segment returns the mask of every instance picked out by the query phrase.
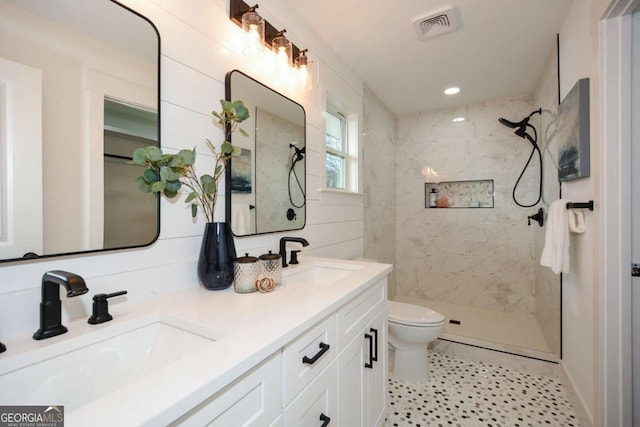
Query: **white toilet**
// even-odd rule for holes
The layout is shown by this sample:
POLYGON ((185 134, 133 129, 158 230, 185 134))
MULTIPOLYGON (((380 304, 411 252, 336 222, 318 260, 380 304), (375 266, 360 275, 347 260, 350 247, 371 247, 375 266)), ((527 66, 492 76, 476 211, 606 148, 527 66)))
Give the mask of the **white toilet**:
POLYGON ((443 328, 445 319, 444 315, 422 306, 394 301, 388 301, 388 320, 389 342, 395 351, 393 366, 388 375, 392 378, 416 382, 426 382, 429 378, 427 351, 428 344, 439 336, 443 328))

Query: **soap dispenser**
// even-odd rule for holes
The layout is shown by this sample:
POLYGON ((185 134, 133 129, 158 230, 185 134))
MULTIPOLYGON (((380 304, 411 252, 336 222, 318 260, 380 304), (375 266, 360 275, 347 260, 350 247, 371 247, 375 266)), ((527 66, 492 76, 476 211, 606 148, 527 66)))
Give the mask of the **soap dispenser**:
POLYGON ((436 189, 432 188, 429 194, 429 208, 437 208, 438 206, 438 193, 436 189))

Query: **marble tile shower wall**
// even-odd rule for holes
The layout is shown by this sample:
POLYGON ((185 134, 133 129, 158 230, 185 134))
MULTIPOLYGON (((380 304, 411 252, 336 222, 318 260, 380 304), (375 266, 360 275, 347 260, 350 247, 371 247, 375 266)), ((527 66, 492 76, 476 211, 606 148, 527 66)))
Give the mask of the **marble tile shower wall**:
MULTIPOLYGON (((363 166, 364 216, 364 255, 369 258, 388 263, 395 264, 395 234, 396 222, 395 199, 396 186, 395 175, 396 138, 397 126, 396 118, 371 90, 365 86, 363 97, 363 166)), ((388 279, 389 287, 388 291, 389 298, 393 298, 395 294, 395 271, 392 271, 388 279)))
MULTIPOLYGON (((512 131, 498 123, 499 116, 516 121, 533 111, 530 97, 482 102, 477 104, 408 115, 399 118, 396 163, 396 233, 396 287, 399 295, 504 311, 530 313, 534 311, 534 227, 527 226, 526 216, 533 214, 533 208, 525 209, 514 204, 511 195, 515 183, 530 154, 531 144, 515 136, 512 131), (495 208, 425 209, 424 184, 435 179, 424 175, 429 167, 438 174, 438 181, 477 180, 495 180, 495 208), (462 116, 467 119, 461 123, 453 123, 452 118, 462 116)), ((530 203, 537 198, 537 164, 523 175, 517 194, 519 200, 530 203)))

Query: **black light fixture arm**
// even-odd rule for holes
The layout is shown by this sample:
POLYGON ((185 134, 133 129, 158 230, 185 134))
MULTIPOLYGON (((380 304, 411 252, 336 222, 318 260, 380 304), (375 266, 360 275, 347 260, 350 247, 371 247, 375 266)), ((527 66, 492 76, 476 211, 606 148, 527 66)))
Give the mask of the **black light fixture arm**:
MULTIPOLYGON (((230 0, 229 17, 232 22, 241 27, 242 27, 242 14, 249 12, 254 11, 260 6, 257 4, 250 6, 242 0, 230 0)), ((287 30, 278 30, 265 19, 265 42, 271 49, 273 39, 284 34, 287 30)), ((296 45, 292 43, 292 58, 294 59, 299 57, 301 50, 296 45)))

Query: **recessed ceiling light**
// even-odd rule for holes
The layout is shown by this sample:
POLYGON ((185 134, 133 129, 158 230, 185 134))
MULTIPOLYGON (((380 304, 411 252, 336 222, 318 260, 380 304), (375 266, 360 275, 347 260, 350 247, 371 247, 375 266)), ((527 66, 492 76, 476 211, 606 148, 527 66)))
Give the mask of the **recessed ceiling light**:
POLYGON ((451 87, 444 90, 444 93, 448 95, 452 95, 456 94, 460 92, 460 88, 458 87, 451 87))
POLYGON ((454 123, 458 123, 466 121, 464 117, 455 117, 457 118, 453 118, 452 120, 454 123))

